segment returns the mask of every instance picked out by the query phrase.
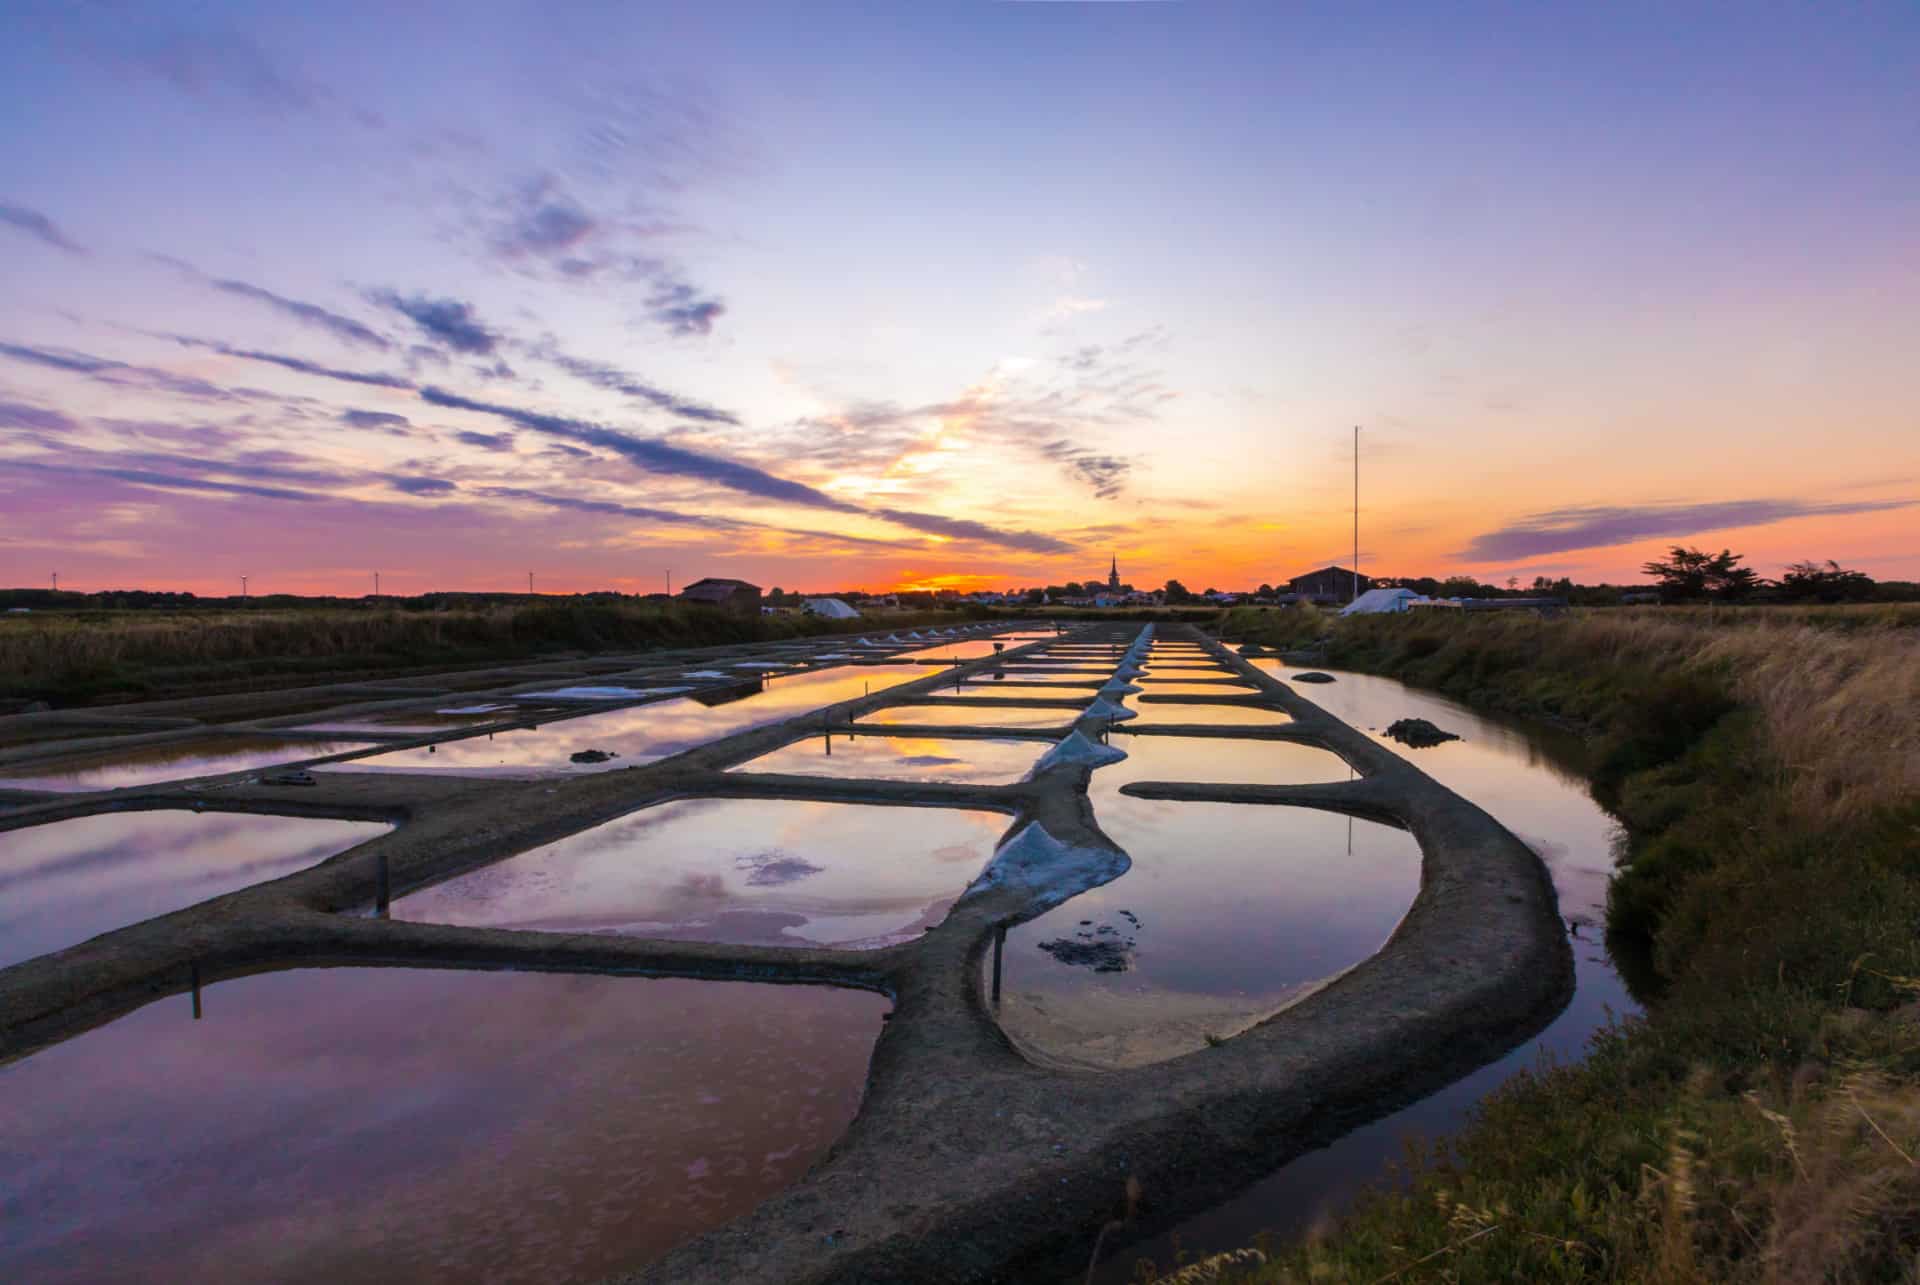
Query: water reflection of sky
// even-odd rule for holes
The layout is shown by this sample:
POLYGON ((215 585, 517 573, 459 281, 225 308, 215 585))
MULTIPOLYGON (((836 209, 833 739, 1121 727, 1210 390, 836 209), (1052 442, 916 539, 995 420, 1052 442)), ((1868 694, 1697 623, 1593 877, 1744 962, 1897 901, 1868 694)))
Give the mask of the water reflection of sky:
POLYGON ((748 1209, 797 1179, 842 1132, 856 1109, 886 1000, 868 993, 812 987, 515 973, 344 968, 264 974, 207 987, 204 1021, 193 1022, 186 996, 169 998, 0 1071, 0 1209, 0 1279, 43 1282, 589 1281, 645 1262, 748 1209))
MULTIPOLYGON (((1542 1033, 1498 1061, 1393 1115, 1352 1132, 1332 1146, 1297 1159, 1228 1203, 1184 1223, 1169 1235, 1121 1252, 1103 1268, 1100 1279, 1112 1285, 1131 1279, 1131 1264, 1140 1256, 1165 1264, 1174 1260, 1175 1244, 1192 1258, 1247 1244, 1263 1230, 1290 1238, 1347 1205, 1364 1185, 1380 1180, 1403 1155, 1403 1140, 1410 1134, 1437 1136, 1458 1130, 1473 1104, 1516 1071, 1536 1064, 1543 1056, 1570 1063, 1583 1055, 1588 1037, 1613 1015, 1631 1015, 1639 1011, 1607 956, 1600 935, 1617 825, 1586 792, 1579 740, 1551 729, 1487 716, 1389 679, 1329 670, 1337 682, 1298 689, 1310 700, 1377 737, 1440 781, 1482 807, 1540 853, 1556 883, 1562 915, 1585 923, 1573 944, 1577 988, 1569 1005, 1542 1033), (1423 717, 1464 739, 1426 750, 1407 750, 1381 736, 1388 724, 1401 717, 1423 717)), ((1300 669, 1262 659, 1256 665, 1283 679, 1300 669)))
MULTIPOLYGON (((1281 710, 1259 706, 1226 704, 1210 702, 1194 703, 1150 701, 1129 697, 1128 707, 1139 711, 1139 717, 1129 722, 1128 726, 1187 724, 1223 726, 1276 725, 1292 722, 1291 716, 1281 710)), ((1142 695, 1155 694, 1142 684, 1142 695)), ((1233 694, 1230 688, 1216 693, 1220 695, 1233 694)))
MULTIPOLYGON (((1208 803, 1168 803, 1103 793, 1095 809, 1100 826, 1133 860, 1127 874, 1009 932, 1003 984, 1012 990, 1071 991, 1099 988, 1124 997, 1160 990, 1231 999, 1281 998, 1304 982, 1325 977, 1373 954, 1391 933, 1419 888, 1419 847, 1405 831, 1367 822, 1350 823, 1338 815, 1305 809, 1208 803), (1105 974, 1063 964, 1039 949, 1040 944, 1104 926, 1137 942, 1129 971, 1105 974), (1136 931, 1119 915, 1124 909, 1140 920, 1136 931)), ((1253 774, 1222 769, 1229 779, 1253 774)))
POLYGON ((550 715, 552 711, 533 711, 514 703, 491 704, 484 711, 469 713, 452 713, 430 709, 365 714, 300 725, 298 731, 348 734, 369 732, 426 734, 442 731, 453 731, 487 724, 524 718, 543 712, 550 715))
POLYGON ((923 669, 840 666, 804 674, 745 681, 751 694, 711 706, 689 696, 562 720, 531 729, 520 729, 373 756, 342 765, 342 771, 429 771, 445 773, 575 773, 605 771, 654 761, 722 737, 928 676, 923 669), (601 764, 572 764, 572 753, 592 749, 616 753, 618 757, 601 764))
POLYGON ((211 735, 169 743, 104 749, 41 767, 23 767, 0 779, 0 788, 69 792, 125 788, 270 767, 363 748, 366 742, 287 739, 253 735, 211 735))
POLYGON ((678 801, 649 808, 401 898, 392 905, 393 917, 408 921, 575 932, 608 932, 742 944, 874 946, 916 937, 935 922, 986 863, 1008 819, 993 813, 800 801, 706 799, 678 801))
POLYGON ((1141 688, 1141 695, 1162 696, 1184 696, 1189 695, 1214 696, 1259 695, 1254 688, 1242 684, 1211 681, 1182 681, 1156 678, 1148 675, 1128 680, 1141 688))
MULTIPOLYGON (((975 726, 991 728, 1050 728, 1069 725, 1079 717, 1079 709, 1063 707, 1056 708, 982 705, 906 705, 884 708, 864 717, 859 722, 878 725, 975 726)), ((1088 702, 1093 699, 1094 693, 1088 690, 1085 694, 1088 702)))
POLYGON ((67 947, 97 935, 302 869, 390 829, 387 824, 167 810, 115 813, 62 820, 0 834, 0 967, 67 947))
POLYGON ((862 778, 972 784, 1004 784, 1023 778, 1047 747, 1042 741, 975 738, 934 739, 878 735, 858 736, 812 736, 742 765, 739 770, 772 773, 790 773, 845 778, 862 778))
POLYGON ((1135 781, 1198 781, 1237 784, 1300 784, 1349 780, 1353 774, 1344 759, 1320 747, 1277 740, 1153 735, 1132 736, 1116 731, 1109 743, 1128 753, 1126 760, 1094 772, 1090 792, 1103 828, 1108 813, 1135 815, 1133 809, 1164 810, 1169 823, 1181 814, 1182 804, 1126 798, 1117 793, 1122 785, 1135 781))

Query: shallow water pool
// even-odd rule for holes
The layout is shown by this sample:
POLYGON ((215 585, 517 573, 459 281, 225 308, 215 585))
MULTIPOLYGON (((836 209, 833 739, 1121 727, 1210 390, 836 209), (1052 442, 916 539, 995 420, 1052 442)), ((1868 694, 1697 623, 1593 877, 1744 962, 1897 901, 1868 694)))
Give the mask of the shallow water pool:
POLYGON ((318 741, 260 735, 217 734, 167 743, 104 749, 42 765, 19 764, 0 768, 0 788, 69 792, 127 788, 272 767, 365 748, 366 741, 318 741))
POLYGON ((0 1070, 0 1209, 0 1277, 17 1281, 316 1282, 588 1281, 647 1262, 790 1185, 832 1144, 855 1113, 887 1000, 864 992, 811 987, 524 973, 339 968, 268 973, 207 986, 203 1021, 192 1021, 188 997, 174 996, 0 1070))
MULTIPOLYGON (((1136 696, 1128 698, 1129 707, 1138 711, 1139 717, 1126 723, 1127 727, 1184 724, 1218 726, 1268 726, 1289 723, 1293 718, 1282 710, 1268 707, 1207 702, 1148 701, 1136 696)), ((1153 689, 1142 684, 1142 696, 1155 694, 1153 689)), ((1233 688, 1220 690, 1219 695, 1233 695, 1233 688)))
POLYGON ((701 799, 660 804, 403 897, 392 903, 393 918, 410 921, 570 932, 597 932, 742 944, 870 948, 915 938, 935 923, 984 866, 1009 821, 995 813, 793 800, 701 799))
MULTIPOLYGON (((1080 712, 1077 708, 980 705, 906 705, 885 708, 863 717, 859 722, 868 725, 977 726, 991 728, 1049 728, 1065 726, 1077 720, 1080 712)), ((1086 694, 1090 703, 1094 693, 1089 690, 1086 694)))
POLYGON ((67 819, 0 833, 0 967, 71 946, 91 937, 302 869, 391 829, 379 823, 165 810, 115 813, 67 819))
POLYGON ((813 736, 741 765, 736 770, 772 773, 789 773, 844 778, 862 778, 968 784, 1006 784, 1022 779, 1049 746, 1037 740, 999 740, 975 737, 939 739, 874 735, 858 736, 813 736))
POLYGON ((726 736, 928 676, 923 672, 856 666, 841 666, 785 677, 753 678, 712 691, 556 721, 536 728, 514 730, 366 757, 339 766, 346 771, 424 771, 448 774, 529 776, 601 772, 652 762, 726 736), (618 755, 602 764, 573 764, 572 753, 595 749, 618 755))

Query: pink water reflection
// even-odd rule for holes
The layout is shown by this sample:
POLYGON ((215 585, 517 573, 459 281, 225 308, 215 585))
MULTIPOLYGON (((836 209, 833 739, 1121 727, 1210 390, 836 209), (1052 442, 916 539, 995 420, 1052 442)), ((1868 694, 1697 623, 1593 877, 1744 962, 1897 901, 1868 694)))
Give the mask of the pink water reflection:
POLYGON ((0 967, 74 945, 91 937, 302 869, 387 831, 391 827, 377 823, 162 810, 115 813, 56 821, 0 834, 0 967))
POLYGON ((334 969, 267 974, 208 987, 204 1021, 191 1021, 186 997, 171 998, 0 1070, 0 1270, 0 1277, 21 1282, 576 1282, 637 1266, 745 1211, 798 1178, 844 1129, 856 1109, 886 1000, 872 994, 823 988, 537 974, 334 969))
POLYGON ((41 767, 16 768, 0 779, 0 788, 70 792, 124 788, 271 767, 364 748, 366 741, 318 741, 242 735, 211 735, 170 743, 104 749, 41 767))
POLYGON ((393 917, 410 921, 577 932, 602 932, 747 944, 871 947, 914 938, 937 921, 986 863, 1008 820, 998 814, 934 808, 867 806, 806 800, 684 800, 649 808, 402 898, 393 905, 393 917))

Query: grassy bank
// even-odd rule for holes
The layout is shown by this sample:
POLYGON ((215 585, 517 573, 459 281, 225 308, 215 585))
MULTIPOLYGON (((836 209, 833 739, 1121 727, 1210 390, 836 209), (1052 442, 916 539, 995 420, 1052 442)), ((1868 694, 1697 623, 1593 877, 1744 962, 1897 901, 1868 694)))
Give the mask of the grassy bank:
POLYGON ((873 630, 957 619, 952 613, 890 616, 884 621, 829 621, 807 616, 736 616, 709 609, 612 601, 563 599, 549 602, 426 610, 336 607, 162 612, 62 612, 0 619, 0 702, 43 702, 55 708, 242 690, 263 686, 522 660, 570 652, 688 647, 873 630))
POLYGON ((1289 647, 1320 639, 1328 665, 1388 674, 1487 708, 1559 719, 1585 728, 1597 746, 1595 792, 1628 826, 1627 862, 1610 898, 1610 933, 1649 945, 1661 987, 1647 1018, 1603 1032, 1582 1064, 1519 1075, 1485 1101, 1459 1137, 1411 1159, 1410 1183, 1374 1194, 1309 1242, 1205 1279, 1249 1281, 1916 1281, 1920 1269, 1920 622, 1894 611, 1591 612, 1549 622, 1531 616, 1327 618, 1295 611, 1229 613, 1223 633, 1289 647))

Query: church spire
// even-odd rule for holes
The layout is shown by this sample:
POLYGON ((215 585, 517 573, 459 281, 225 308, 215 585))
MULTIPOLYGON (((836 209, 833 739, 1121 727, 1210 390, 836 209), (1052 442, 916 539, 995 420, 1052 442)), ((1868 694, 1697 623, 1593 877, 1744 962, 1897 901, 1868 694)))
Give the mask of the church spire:
POLYGON ((1120 580, 1117 568, 1117 554, 1112 560, 1108 584, 1109 590, 1118 591, 1120 587, 1120 580))

